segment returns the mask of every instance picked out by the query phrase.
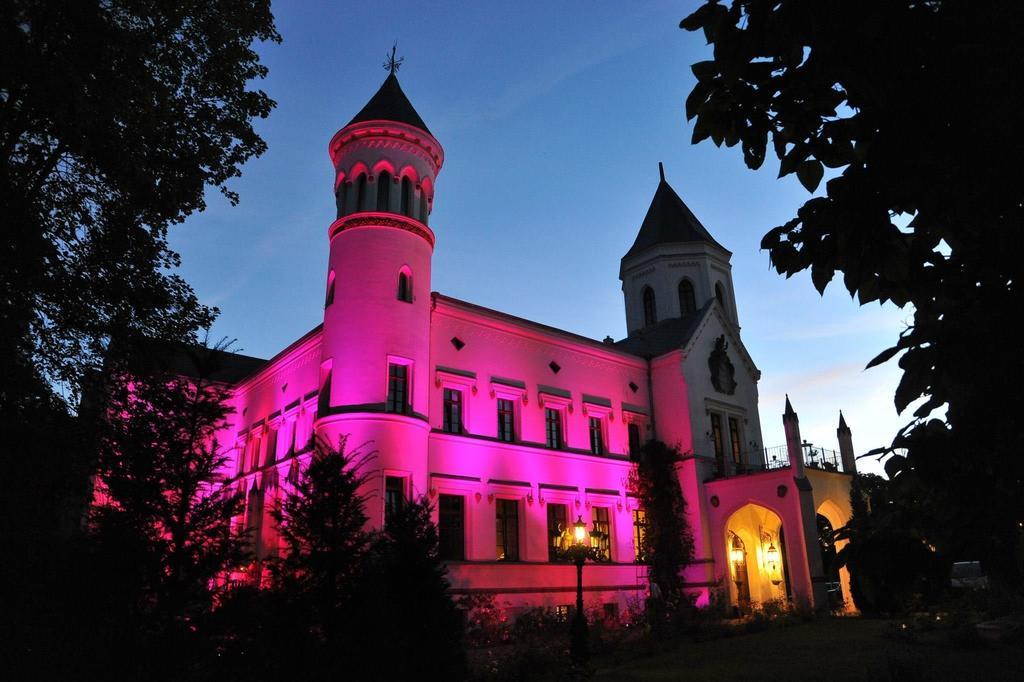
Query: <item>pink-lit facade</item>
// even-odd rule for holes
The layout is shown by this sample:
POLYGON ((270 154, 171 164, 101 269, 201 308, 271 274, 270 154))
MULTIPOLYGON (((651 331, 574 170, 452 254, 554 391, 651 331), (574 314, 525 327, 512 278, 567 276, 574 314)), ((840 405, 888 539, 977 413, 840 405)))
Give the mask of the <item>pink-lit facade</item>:
POLYGON ((371 526, 383 525, 389 499, 425 495, 433 501, 455 593, 488 592, 511 610, 534 605, 561 606, 573 602, 574 567, 550 561, 551 526, 580 518, 607 530, 606 560, 584 571, 587 603, 623 608, 643 600, 648 587, 634 547, 643 513, 629 491, 630 451, 651 437, 678 446, 684 457, 678 469, 696 542, 696 561, 685 571, 686 582, 703 604, 712 589, 722 589, 737 603, 784 597, 823 606, 826 582, 816 541, 815 516, 826 511, 834 528, 845 523, 853 458, 848 429, 840 432, 841 463, 806 469, 795 413, 786 426, 796 439, 771 459, 762 442, 757 400, 758 371, 741 343, 728 252, 714 241, 663 180, 621 271, 629 337, 619 342, 593 340, 442 295, 431 290, 431 255, 444 245, 443 228, 428 227, 444 151, 404 96, 393 73, 363 110, 329 142, 339 212, 327 229, 329 264, 325 279, 324 322, 273 358, 257 365, 232 385, 235 416, 219 443, 232 457, 225 484, 247 495, 246 511, 237 526, 253 530, 259 557, 280 551, 270 514, 308 459, 313 436, 374 450, 366 499, 371 526), (744 561, 736 562, 735 537, 742 538, 744 561), (773 564, 772 548, 784 556, 773 564))

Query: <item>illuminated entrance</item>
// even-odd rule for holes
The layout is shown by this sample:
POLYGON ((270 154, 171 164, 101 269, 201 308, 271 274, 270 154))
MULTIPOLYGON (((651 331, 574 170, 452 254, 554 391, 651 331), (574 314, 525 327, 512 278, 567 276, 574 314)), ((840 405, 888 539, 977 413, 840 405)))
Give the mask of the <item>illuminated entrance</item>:
POLYGON ((788 599, 788 582, 785 564, 785 540, 779 516, 767 508, 754 504, 747 504, 732 514, 725 525, 726 530, 725 543, 729 567, 729 577, 728 584, 730 603, 744 610, 755 604, 778 599, 788 599))

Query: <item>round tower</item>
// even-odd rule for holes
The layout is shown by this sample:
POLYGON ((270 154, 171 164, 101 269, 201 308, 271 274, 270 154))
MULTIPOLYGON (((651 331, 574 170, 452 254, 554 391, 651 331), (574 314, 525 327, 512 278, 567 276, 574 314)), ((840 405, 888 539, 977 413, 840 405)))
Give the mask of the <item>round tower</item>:
POLYGON ((365 443, 378 454, 366 465, 370 480, 367 509, 372 526, 383 524, 385 501, 427 491, 428 386, 431 262, 435 238, 427 223, 433 204, 435 180, 443 161, 443 150, 405 96, 393 69, 380 88, 360 112, 330 140, 329 151, 335 171, 336 217, 328 231, 330 250, 325 301, 317 433, 333 444, 347 436, 349 449, 365 443))

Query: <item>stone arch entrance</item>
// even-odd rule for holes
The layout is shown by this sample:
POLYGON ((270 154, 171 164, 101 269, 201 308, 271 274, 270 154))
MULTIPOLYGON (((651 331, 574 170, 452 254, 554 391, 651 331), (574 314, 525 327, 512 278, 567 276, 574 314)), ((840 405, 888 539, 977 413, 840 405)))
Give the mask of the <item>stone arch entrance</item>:
POLYGON ((833 563, 835 554, 842 550, 849 541, 841 540, 829 542, 828 536, 844 526, 849 520, 849 514, 844 512, 839 506, 830 500, 826 500, 819 505, 817 512, 819 539, 823 570, 829 595, 829 607, 833 610, 856 611, 850 591, 850 576, 847 567, 838 567, 833 563), (834 585, 834 580, 838 579, 838 591, 834 585))
POLYGON ((748 503, 737 510, 727 520, 725 526, 725 543, 728 566, 728 586, 730 603, 742 609, 771 600, 788 599, 785 541, 780 517, 770 509, 753 503, 748 503))

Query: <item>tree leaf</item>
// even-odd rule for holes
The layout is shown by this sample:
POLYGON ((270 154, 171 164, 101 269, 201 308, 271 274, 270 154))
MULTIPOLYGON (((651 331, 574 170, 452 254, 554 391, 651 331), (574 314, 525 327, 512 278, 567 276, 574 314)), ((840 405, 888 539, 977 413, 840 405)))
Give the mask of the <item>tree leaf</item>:
POLYGON ((822 163, 816 159, 809 159, 802 162, 797 168, 797 176, 802 185, 810 192, 814 192, 817 188, 823 176, 824 169, 822 163))
POLYGON ((888 361, 903 349, 897 346, 895 346, 885 350, 879 354, 866 365, 864 369, 869 369, 888 361))

